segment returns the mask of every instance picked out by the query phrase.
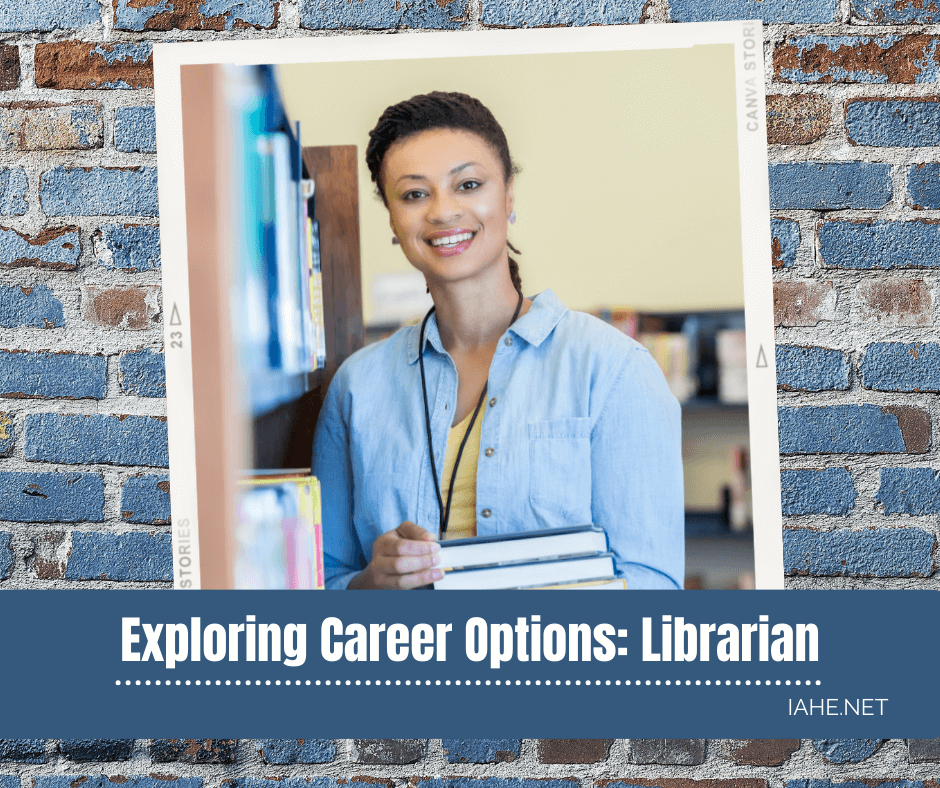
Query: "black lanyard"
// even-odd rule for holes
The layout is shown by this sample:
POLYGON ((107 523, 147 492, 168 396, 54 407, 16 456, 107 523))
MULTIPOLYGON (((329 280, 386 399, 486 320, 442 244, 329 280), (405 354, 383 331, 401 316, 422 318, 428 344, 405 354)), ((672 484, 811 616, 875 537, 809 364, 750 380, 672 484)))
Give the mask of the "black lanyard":
MULTIPOLYGON (((468 427, 460 444, 452 473, 449 486, 446 507, 442 498, 434 456, 429 406, 423 357, 426 324, 436 308, 432 306, 422 322, 419 337, 419 358, 429 454, 432 470, 433 479, 440 512, 439 535, 446 533, 448 524, 454 485, 463 451, 486 396, 488 385, 488 380, 484 386, 468 427)), ((511 320, 510 327, 516 320, 521 310, 523 300, 523 296, 520 290, 516 308, 511 320)))

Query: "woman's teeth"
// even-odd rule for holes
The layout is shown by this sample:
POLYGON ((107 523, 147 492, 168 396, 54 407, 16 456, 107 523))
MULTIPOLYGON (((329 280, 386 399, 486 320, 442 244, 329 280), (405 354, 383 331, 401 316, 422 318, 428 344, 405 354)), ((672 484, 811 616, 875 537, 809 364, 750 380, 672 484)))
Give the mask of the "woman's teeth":
POLYGON ((444 237, 434 238, 430 240, 430 244, 435 247, 450 245, 454 245, 470 239, 473 237, 473 233, 462 233, 444 237))

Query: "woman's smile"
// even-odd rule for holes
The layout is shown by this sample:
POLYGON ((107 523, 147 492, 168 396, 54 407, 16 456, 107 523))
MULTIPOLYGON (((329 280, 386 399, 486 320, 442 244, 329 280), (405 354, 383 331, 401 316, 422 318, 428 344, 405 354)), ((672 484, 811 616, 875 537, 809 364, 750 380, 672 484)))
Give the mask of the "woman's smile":
POLYGON ((432 234, 432 235, 427 241, 435 250, 440 255, 446 257, 454 256, 460 254, 470 247, 474 237, 476 235, 475 231, 466 230, 459 228, 452 230, 447 230, 432 234))

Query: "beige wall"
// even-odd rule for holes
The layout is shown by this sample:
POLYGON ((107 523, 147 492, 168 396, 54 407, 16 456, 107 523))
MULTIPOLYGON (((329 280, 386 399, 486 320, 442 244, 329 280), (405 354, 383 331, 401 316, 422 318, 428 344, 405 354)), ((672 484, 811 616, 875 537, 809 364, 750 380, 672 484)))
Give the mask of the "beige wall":
POLYGON ((504 127, 514 158, 522 169, 515 186, 518 220, 509 237, 522 252, 520 260, 525 292, 532 295, 550 286, 569 307, 588 310, 599 305, 628 305, 645 311, 743 307, 742 265, 732 46, 714 45, 689 49, 293 65, 279 67, 281 87, 290 118, 301 122, 303 142, 309 145, 356 144, 360 152, 360 199, 365 321, 371 320, 370 287, 375 275, 410 270, 402 253, 392 245, 386 210, 375 196, 362 156, 370 129, 386 106, 416 94, 433 90, 460 90, 483 100, 504 127))

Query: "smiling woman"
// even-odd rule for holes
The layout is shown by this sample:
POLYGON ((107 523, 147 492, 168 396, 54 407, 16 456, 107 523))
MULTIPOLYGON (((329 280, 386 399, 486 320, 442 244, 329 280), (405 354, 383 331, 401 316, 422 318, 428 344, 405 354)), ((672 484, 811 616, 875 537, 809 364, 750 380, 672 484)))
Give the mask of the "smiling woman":
POLYGON ((642 346, 592 316, 568 310, 550 290, 525 299, 517 265, 509 256, 508 225, 514 221, 513 164, 502 128, 482 102, 461 93, 434 93, 414 97, 386 109, 371 133, 365 160, 388 213, 393 234, 411 265, 423 274, 435 305, 423 321, 353 355, 342 366, 331 384, 316 430, 312 468, 323 487, 324 549, 328 588, 414 588, 443 578, 438 559, 439 542, 448 538, 495 535, 593 523, 606 529, 618 574, 633 588, 681 588, 684 566, 680 410, 656 364, 642 346))

